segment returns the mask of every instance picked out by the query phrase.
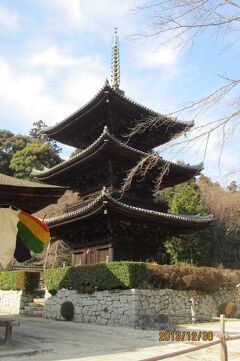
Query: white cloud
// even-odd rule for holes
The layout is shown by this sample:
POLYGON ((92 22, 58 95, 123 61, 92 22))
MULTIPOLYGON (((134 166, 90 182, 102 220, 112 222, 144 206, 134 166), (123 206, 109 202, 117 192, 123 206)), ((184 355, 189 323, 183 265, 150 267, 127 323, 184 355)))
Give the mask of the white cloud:
POLYGON ((45 88, 45 81, 43 77, 38 75, 18 74, 13 71, 4 59, 0 59, 0 81, 1 85, 0 90, 0 105, 6 114, 7 113, 12 114, 13 110, 16 115, 21 122, 26 125, 31 125, 36 120, 41 119, 46 120, 51 124, 61 119, 65 116, 68 115, 71 110, 71 106, 66 102, 64 104, 52 96, 48 94, 45 88))
POLYGON ((65 54, 64 52, 59 51, 59 49, 55 46, 46 49, 40 52, 30 55, 28 60, 28 64, 34 66, 55 67, 66 67, 89 64, 90 63, 92 59, 89 57, 77 57, 65 54))
POLYGON ((134 20, 133 22, 134 14, 130 11, 137 6, 137 0, 132 0, 131 2, 128 0, 115 1, 111 0, 93 0, 89 1, 81 0, 53 0, 49 5, 49 1, 47 5, 51 7, 58 12, 66 24, 71 27, 78 27, 87 31, 105 35, 109 40, 109 28, 113 29, 116 25, 120 27, 122 36, 130 34, 134 29, 134 20))
POLYGON ((19 27, 19 19, 18 14, 2 6, 0 6, 0 28, 5 28, 9 30, 17 30, 19 27))
POLYGON ((41 119, 49 125, 52 125, 62 120, 76 110, 86 102, 90 100, 103 85, 106 74, 106 70, 99 57, 88 57, 76 58, 72 56, 65 56, 63 52, 59 53, 56 48, 50 49, 38 54, 33 55, 25 62, 24 71, 20 70, 9 65, 4 58, 0 58, 0 107, 3 113, 8 115, 12 115, 13 109, 16 117, 23 126, 28 129, 35 120, 41 119), (46 70, 48 66, 65 68, 60 70, 60 79, 57 72, 50 73, 46 70), (39 72, 34 66, 27 67, 28 64, 42 65, 44 71, 39 72), (72 65, 81 65, 78 67, 72 67, 72 65), (57 82, 57 93, 55 82, 57 82))
POLYGON ((65 98, 75 103, 77 108, 78 108, 82 105, 90 100, 100 89, 104 83, 104 77, 99 73, 98 75, 84 70, 81 70, 77 75, 69 77, 68 81, 63 90, 65 98))
POLYGON ((176 64, 178 60, 178 52, 174 49, 166 46, 154 49, 149 48, 149 47, 142 52, 141 51, 141 56, 139 57, 138 62, 141 66, 150 66, 150 67, 154 66, 167 65, 171 65, 171 66, 176 64))
POLYGON ((81 0, 53 0, 53 2, 55 5, 57 7, 62 11, 64 12, 65 16, 69 17, 72 21, 77 21, 75 22, 81 23, 85 21, 84 18, 84 16, 82 6, 83 5, 81 0))

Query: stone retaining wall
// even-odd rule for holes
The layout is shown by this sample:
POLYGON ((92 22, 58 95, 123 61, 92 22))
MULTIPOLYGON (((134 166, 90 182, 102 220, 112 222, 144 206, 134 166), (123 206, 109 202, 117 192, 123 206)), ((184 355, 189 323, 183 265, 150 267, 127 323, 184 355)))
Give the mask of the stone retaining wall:
POLYGON ((44 312, 46 318, 62 319, 60 312, 61 304, 66 301, 71 301, 74 305, 74 321, 102 324, 105 325, 117 325, 133 327, 143 327, 158 328, 163 321, 159 315, 164 314, 170 314, 174 323, 185 322, 191 322, 191 298, 193 298, 195 306, 196 317, 203 316, 217 316, 217 306, 224 302, 235 301, 238 305, 238 313, 240 309, 240 292, 236 291, 223 291, 216 292, 210 295, 194 291, 181 291, 168 289, 162 290, 144 290, 133 289, 129 290, 124 290, 98 291, 90 295, 86 294, 79 294, 75 291, 67 290, 59 290, 56 295, 52 296, 48 293, 46 297, 44 312))
POLYGON ((22 310, 32 297, 30 296, 32 295, 26 295, 21 291, 11 291, 13 290, 6 291, 0 290, 0 314, 19 314, 21 308, 22 310))

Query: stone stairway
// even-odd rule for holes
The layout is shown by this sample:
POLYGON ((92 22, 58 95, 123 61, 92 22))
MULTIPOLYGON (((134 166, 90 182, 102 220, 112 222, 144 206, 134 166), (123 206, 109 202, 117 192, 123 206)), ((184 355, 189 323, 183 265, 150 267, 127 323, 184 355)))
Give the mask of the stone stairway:
POLYGON ((20 310, 20 314, 28 316, 43 317, 43 315, 45 299, 42 294, 37 294, 35 297, 37 298, 33 298, 32 302, 29 302, 24 308, 20 310))

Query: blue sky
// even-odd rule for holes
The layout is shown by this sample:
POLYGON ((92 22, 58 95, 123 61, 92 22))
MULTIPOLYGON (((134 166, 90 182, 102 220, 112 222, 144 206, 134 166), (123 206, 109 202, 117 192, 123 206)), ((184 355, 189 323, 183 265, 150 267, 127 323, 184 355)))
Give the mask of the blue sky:
MULTIPOLYGON (((89 1, 77 0, 6 0, 0 0, 0 115, 0 128, 8 129, 15 133, 28 134, 33 122, 42 119, 47 125, 52 125, 61 120, 89 100, 102 86, 106 78, 111 76, 111 45, 114 26, 117 26, 120 38, 121 86, 127 96, 162 113, 174 111, 178 105, 205 95, 224 83, 217 74, 238 75, 239 63, 239 54, 235 46, 222 52, 229 39, 203 34, 191 49, 180 52, 174 45, 160 46, 158 41, 137 39, 133 35, 142 30, 147 23, 145 13, 133 10, 142 1, 126 0, 93 0, 89 1)), ((225 145, 221 160, 221 174, 218 168, 221 135, 217 133, 210 137, 205 163, 204 173, 226 185, 232 180, 240 181, 239 174, 231 174, 232 169, 239 168, 239 129, 225 145)), ((177 154, 173 160, 180 159, 193 164, 203 161, 204 143, 200 142, 186 152, 177 154)), ((207 123, 216 117, 215 111, 209 111, 195 120, 197 124, 207 123)), ((174 154, 169 152, 163 155, 172 160, 174 154)), ((70 151, 66 147, 63 156, 67 157, 70 151)), ((192 114, 188 113, 184 120, 192 119, 192 114)))

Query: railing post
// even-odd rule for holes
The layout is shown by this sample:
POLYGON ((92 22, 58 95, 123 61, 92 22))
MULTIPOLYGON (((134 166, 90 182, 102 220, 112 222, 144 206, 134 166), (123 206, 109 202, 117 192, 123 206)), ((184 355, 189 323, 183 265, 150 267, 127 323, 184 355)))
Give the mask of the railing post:
POLYGON ((228 361, 227 345, 226 343, 225 326, 225 321, 224 316, 222 313, 220 316, 220 341, 221 339, 220 348, 220 361, 228 361))

